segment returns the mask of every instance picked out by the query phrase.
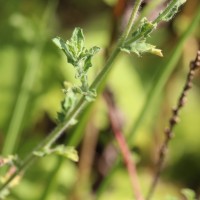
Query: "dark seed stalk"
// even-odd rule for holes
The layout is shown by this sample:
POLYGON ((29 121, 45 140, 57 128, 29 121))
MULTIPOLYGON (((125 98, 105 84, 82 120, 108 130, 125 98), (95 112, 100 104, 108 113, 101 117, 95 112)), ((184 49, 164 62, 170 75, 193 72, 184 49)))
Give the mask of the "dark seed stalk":
POLYGON ((165 129, 164 134, 165 132, 165 138, 163 143, 159 152, 159 157, 156 165, 157 167, 154 177, 147 196, 146 200, 150 200, 154 192, 158 182, 164 163, 168 148, 168 146, 170 141, 173 137, 173 130, 175 126, 179 121, 179 115, 180 111, 185 104, 187 100, 188 91, 192 88, 192 81, 194 77, 196 70, 200 68, 200 51, 198 51, 197 54, 196 59, 190 63, 190 68, 187 76, 186 81, 180 96, 177 103, 176 107, 173 109, 172 110, 172 115, 170 119, 169 120, 169 126, 165 129))

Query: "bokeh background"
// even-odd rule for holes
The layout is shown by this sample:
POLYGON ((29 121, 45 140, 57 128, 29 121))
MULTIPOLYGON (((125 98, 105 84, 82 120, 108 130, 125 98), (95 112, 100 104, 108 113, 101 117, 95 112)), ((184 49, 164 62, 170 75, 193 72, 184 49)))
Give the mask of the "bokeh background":
MULTIPOLYGON (((120 34, 124 29, 134 1, 120 0, 57 0, 12 0, 6 1, 0 0, 0 143, 1 155, 17 154, 23 159, 57 124, 57 113, 60 109, 60 103, 64 97, 62 91, 64 80, 76 83, 72 66, 68 64, 62 52, 52 43, 51 39, 57 36, 68 39, 75 27, 83 28, 87 47, 98 46, 102 49, 93 60, 94 67, 90 71, 89 78, 91 82, 102 68, 106 59, 120 34)), ((199 46, 200 34, 200 27, 198 22, 191 33, 185 33, 200 11, 200 5, 199 0, 188 0, 171 22, 160 24, 149 40, 163 51, 164 57, 160 58, 153 55, 144 55, 140 57, 123 53, 115 61, 106 81, 106 88, 112 93, 114 101, 120 115, 124 133, 126 137, 134 132, 129 143, 134 158, 137 163, 139 176, 144 194, 147 192, 152 178, 159 149, 164 137, 163 131, 170 116, 171 109, 175 104, 186 79, 190 61, 194 59, 199 46), (166 82, 154 99, 136 131, 133 130, 144 105, 148 100, 149 89, 156 85, 159 77, 168 65, 172 66, 172 73, 167 77, 166 82)), ((83 113, 77 127, 72 128, 56 143, 64 143, 76 146, 80 157, 79 164, 52 155, 44 158, 32 165, 18 185, 14 187, 8 199, 13 200, 62 200, 67 199, 80 200, 98 199, 103 200, 108 199, 123 200, 134 199, 127 170, 122 163, 113 173, 110 179, 106 179, 120 152, 114 138, 108 116, 107 108, 103 96, 99 94, 98 99, 83 113)), ((165 166, 160 182, 153 199, 165 199, 169 195, 180 197, 180 188, 190 188, 200 194, 200 73, 197 72, 192 89, 188 97, 188 101, 181 113, 180 122, 175 129, 175 136, 171 142, 165 166)), ((154 19, 164 5, 163 1, 145 0, 139 12, 150 19, 154 19)))

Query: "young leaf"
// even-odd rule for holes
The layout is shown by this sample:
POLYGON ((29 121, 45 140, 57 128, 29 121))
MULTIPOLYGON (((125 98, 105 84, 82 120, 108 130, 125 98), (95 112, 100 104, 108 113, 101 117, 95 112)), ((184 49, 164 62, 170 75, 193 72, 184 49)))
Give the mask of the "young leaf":
POLYGON ((129 53, 134 53, 140 56, 145 53, 149 53, 162 57, 163 55, 161 50, 156 48, 155 46, 150 44, 146 42, 146 39, 151 36, 150 35, 157 25, 156 23, 154 24, 146 19, 147 18, 143 18, 141 21, 139 26, 136 31, 133 32, 130 39, 129 39, 121 49, 123 51, 129 53), (129 42, 130 41, 132 42, 129 42))
POLYGON ((60 155, 72 160, 72 161, 77 162, 79 158, 78 155, 78 154, 74 147, 68 146, 67 147, 63 145, 60 145, 56 147, 51 149, 52 148, 44 148, 38 151, 34 151, 33 153, 35 156, 42 157, 52 154, 60 155))
POLYGON ((156 28, 157 24, 153 24, 153 23, 147 20, 148 19, 144 17, 140 22, 140 24, 136 31, 135 30, 132 34, 132 38, 137 38, 138 36, 145 38, 149 37, 151 32, 156 28))
POLYGON ((140 41, 136 41, 130 44, 130 45, 120 49, 123 51, 129 53, 134 53, 138 55, 139 56, 141 56, 141 54, 148 53, 150 53, 158 56, 163 57, 162 51, 159 49, 158 49, 153 45, 146 43, 146 40, 138 40, 140 41))

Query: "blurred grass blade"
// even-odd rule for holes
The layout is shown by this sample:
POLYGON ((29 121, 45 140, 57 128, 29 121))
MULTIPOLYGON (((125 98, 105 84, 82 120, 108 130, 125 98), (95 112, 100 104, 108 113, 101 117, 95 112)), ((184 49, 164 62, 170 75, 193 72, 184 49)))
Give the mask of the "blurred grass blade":
POLYGON ((41 22, 38 33, 35 47, 33 47, 29 54, 27 65, 22 82, 21 88, 17 97, 15 107, 13 111, 12 117, 9 125, 3 147, 2 152, 3 155, 8 155, 13 153, 17 147, 20 140, 21 131, 23 122, 24 116, 31 93, 39 66, 43 48, 46 41, 44 32, 46 31, 47 21, 54 11, 55 7, 55 1, 49 1, 49 3, 47 6, 42 19, 41 22))

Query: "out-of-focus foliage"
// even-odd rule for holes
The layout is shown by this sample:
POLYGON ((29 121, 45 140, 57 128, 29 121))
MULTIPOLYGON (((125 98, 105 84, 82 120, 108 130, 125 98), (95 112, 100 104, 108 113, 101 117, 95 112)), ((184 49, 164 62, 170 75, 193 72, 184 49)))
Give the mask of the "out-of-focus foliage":
MULTIPOLYGON (((62 0, 28 1, 11 0, 0 2, 0 148, 2 149, 16 105, 22 90, 27 98, 27 105, 19 113, 24 113, 19 129, 20 135, 16 148, 16 152, 21 159, 36 146, 56 125, 56 116, 60 108, 60 103, 64 97, 61 90, 64 80, 77 84, 72 66, 66 62, 66 57, 56 48, 51 39, 59 35, 65 40, 69 39, 74 26, 83 28, 86 38, 86 47, 99 46, 102 50, 96 55, 88 78, 90 83, 102 67, 105 59, 106 48, 109 44, 112 27, 112 7, 118 1, 110 0, 62 0), (24 84, 24 77, 28 70, 33 70, 26 79, 24 84), (28 89, 22 85, 28 85, 33 82, 32 87, 28 89)), ((79 140, 84 144, 83 136, 85 132, 98 133, 98 142, 92 151, 94 158, 86 151, 87 156, 93 161, 91 165, 78 165, 53 155, 42 158, 30 168, 18 185, 11 193, 8 200, 60 200, 69 199, 83 187, 82 199, 91 199, 101 181, 102 176, 113 162, 116 153, 113 147, 108 151, 110 145, 113 141, 106 109, 103 99, 100 95, 82 127, 79 140), (108 163, 106 163, 103 155, 107 155, 108 163), (77 190, 77 180, 81 182, 77 190), (53 183, 51 183, 52 177, 56 177, 53 183), (59 171, 54 170, 59 167, 59 171)), ((200 0, 194 0, 187 2, 173 21, 167 24, 161 24, 149 39, 151 43, 163 50, 163 58, 147 55, 141 57, 127 55, 122 53, 115 62, 108 78, 107 85, 112 90, 118 109, 121 114, 124 132, 127 136, 143 105, 148 90, 154 79, 155 75, 160 69, 164 68, 163 61, 170 59, 169 55, 179 41, 179 37, 191 21, 200 0)), ((200 184, 200 156, 199 152, 200 142, 200 128, 199 124, 200 118, 200 87, 199 74, 197 74, 193 88, 188 98, 188 103, 181 113, 181 121, 175 130, 176 135, 171 142, 167 164, 155 196, 154 200, 163 199, 169 195, 179 198, 181 188, 189 187, 198 192, 200 184)), ((153 106, 146 119, 142 124, 133 140, 129 141, 139 158, 138 169, 144 194, 148 189, 152 175, 153 167, 159 146, 162 141, 164 128, 170 115, 170 109, 174 105, 183 85, 190 61, 194 59, 199 42, 200 29, 198 26, 195 32, 188 38, 182 50, 182 55, 161 96, 153 106)), ((100 198, 101 200, 110 199, 120 200, 133 199, 128 175, 122 165, 100 198)), ((75 129, 67 130, 67 135, 59 139, 58 143, 68 142, 75 129)), ((80 159, 84 158, 84 152, 82 148, 78 148, 80 159)), ((151 19, 161 9, 155 10, 147 17, 151 19)), ((92 146, 96 142, 92 136, 88 146, 92 146)), ((140 12, 148 5, 146 0, 140 12)), ((119 30, 123 29, 119 24, 119 30)))

